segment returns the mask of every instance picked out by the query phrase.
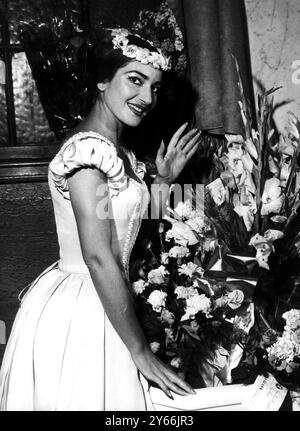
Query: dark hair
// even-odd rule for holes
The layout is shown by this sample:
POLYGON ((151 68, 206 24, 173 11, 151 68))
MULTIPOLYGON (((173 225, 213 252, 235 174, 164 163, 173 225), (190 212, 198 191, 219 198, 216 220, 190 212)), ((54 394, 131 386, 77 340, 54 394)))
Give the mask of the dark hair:
MULTIPOLYGON (((89 66, 89 70, 95 86, 99 82, 103 82, 106 80, 111 80, 114 76, 118 69, 124 66, 133 60, 123 55, 121 49, 114 49, 112 41, 111 29, 97 29, 91 41, 91 48, 89 66)), ((129 32, 128 37, 129 44, 132 44, 142 48, 146 48, 151 52, 158 52, 158 49, 145 39, 135 34, 129 32)))

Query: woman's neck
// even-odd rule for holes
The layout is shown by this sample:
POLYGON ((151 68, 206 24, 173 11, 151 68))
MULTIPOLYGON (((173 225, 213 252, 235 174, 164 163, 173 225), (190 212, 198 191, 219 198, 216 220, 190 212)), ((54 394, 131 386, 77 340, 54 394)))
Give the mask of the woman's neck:
POLYGON ((118 148, 122 145, 121 140, 121 136, 123 129, 123 125, 117 119, 112 116, 113 115, 104 108, 106 107, 99 106, 102 104, 97 101, 92 109, 90 113, 78 126, 77 130, 82 131, 92 131, 98 133, 102 135, 108 139, 118 148))

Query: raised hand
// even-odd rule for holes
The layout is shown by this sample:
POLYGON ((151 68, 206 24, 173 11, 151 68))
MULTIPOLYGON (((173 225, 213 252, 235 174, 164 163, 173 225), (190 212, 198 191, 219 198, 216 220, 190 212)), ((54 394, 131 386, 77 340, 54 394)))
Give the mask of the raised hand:
POLYGON ((181 172, 188 161, 195 153, 199 144, 199 139, 201 132, 197 129, 193 129, 185 134, 182 135, 188 124, 189 123, 185 123, 174 134, 167 148, 166 154, 164 156, 165 146, 163 140, 157 152, 156 160, 155 160, 158 173, 157 175, 165 182, 169 184, 173 183, 181 172))

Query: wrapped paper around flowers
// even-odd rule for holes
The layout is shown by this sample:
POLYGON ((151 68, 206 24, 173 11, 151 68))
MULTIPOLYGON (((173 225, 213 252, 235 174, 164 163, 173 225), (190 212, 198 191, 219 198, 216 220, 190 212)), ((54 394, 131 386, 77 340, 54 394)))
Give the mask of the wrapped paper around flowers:
POLYGON ((233 255, 226 252, 225 247, 217 246, 208 264, 204 273, 204 276, 218 280, 229 281, 233 279, 240 280, 244 280, 245 283, 249 283, 255 286, 257 281, 259 266, 255 257, 238 254, 233 255))
POLYGON ((208 315, 206 319, 197 315, 195 319, 180 326, 175 340, 180 349, 183 360, 183 366, 182 370, 184 378, 195 388, 217 386, 221 386, 225 384, 232 383, 231 371, 238 366, 244 352, 243 343, 254 323, 254 305, 252 301, 254 286, 241 280, 234 280, 229 282, 215 284, 216 289, 225 289, 226 294, 215 301, 215 305, 223 310, 221 315, 212 310, 212 315, 208 315), (221 303, 223 299, 227 305, 221 303))
MULTIPOLYGON (((215 251, 208 264, 204 276, 216 280, 221 284, 225 283, 227 291, 243 292, 243 301, 240 306, 229 308, 226 312, 226 318, 233 323, 237 319, 241 321, 241 328, 246 336, 254 324, 254 306, 252 302, 255 287, 257 283, 257 276, 259 267, 255 257, 242 255, 233 255, 228 253, 225 247, 218 246, 215 251)), ((224 349, 220 346, 214 353, 214 357, 211 364, 209 361, 203 361, 201 373, 206 386, 216 386, 232 383, 231 371, 238 366, 242 357, 244 349, 239 343, 233 343, 228 350, 224 349), (219 364, 219 370, 215 367, 219 364), (218 360, 217 356, 224 361, 218 360)))
MULTIPOLYGON (((148 410, 161 411, 180 411, 184 410, 193 411, 278 411, 280 408, 287 394, 287 389, 280 385, 272 375, 269 374, 265 376, 259 375, 253 384, 246 385, 240 384, 236 384, 219 387, 213 387, 197 389, 195 395, 181 396, 173 393, 173 400, 167 397, 165 393, 158 388, 150 386, 144 377, 140 375, 141 382, 145 393, 148 410)), ((177 416, 178 421, 181 416, 177 416)))

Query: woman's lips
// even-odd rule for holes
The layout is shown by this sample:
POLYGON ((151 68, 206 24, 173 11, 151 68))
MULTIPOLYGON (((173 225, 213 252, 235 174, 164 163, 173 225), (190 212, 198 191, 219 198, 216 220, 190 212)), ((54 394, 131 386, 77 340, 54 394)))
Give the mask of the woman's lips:
POLYGON ((130 103, 128 103, 128 106, 132 112, 136 115, 140 117, 146 114, 147 113, 147 109, 141 107, 141 106, 130 103))

